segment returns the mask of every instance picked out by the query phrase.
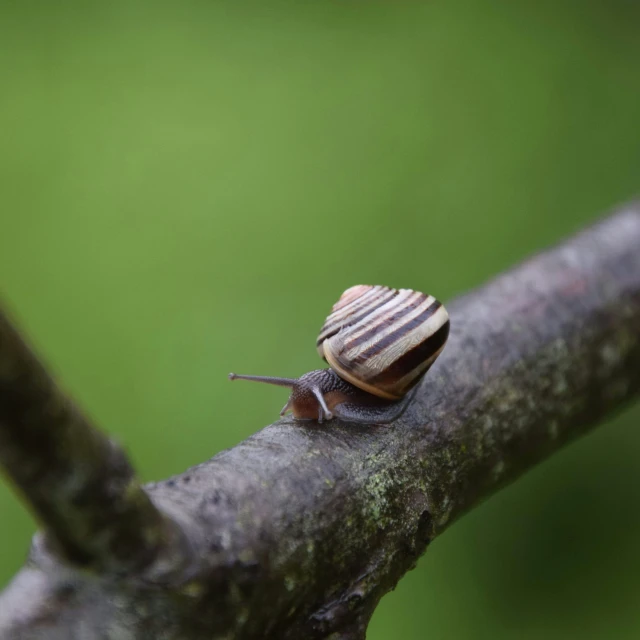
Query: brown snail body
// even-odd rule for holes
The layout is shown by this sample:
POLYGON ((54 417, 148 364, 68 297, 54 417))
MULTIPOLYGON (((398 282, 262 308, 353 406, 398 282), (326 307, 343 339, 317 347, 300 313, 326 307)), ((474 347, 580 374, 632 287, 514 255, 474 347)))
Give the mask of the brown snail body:
POLYGON ((399 417, 406 407, 411 391, 428 370, 444 348, 449 332, 449 316, 443 305, 432 296, 406 289, 394 289, 377 285, 357 285, 344 292, 323 325, 316 344, 319 353, 332 368, 312 371, 297 379, 229 374, 229 378, 251 380, 292 388, 291 395, 281 414, 291 410, 296 418, 324 420, 337 417, 349 422, 372 423, 387 423, 399 417))

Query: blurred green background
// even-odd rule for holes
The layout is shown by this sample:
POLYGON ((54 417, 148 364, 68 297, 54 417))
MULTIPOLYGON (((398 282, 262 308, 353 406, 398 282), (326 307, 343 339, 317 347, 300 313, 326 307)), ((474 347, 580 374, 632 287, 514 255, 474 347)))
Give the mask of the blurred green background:
MULTIPOLYGON (((97 3, 0 0, 0 288, 14 315, 61 380, 98 422, 124 442, 144 479, 159 479, 202 461, 275 419, 286 395, 281 389, 228 383, 228 371, 293 376, 318 366, 314 337, 331 305, 345 287, 362 282, 419 288, 446 300, 592 221, 613 204, 634 196, 640 184, 640 4, 631 1, 366 3, 360 2, 159 2, 127 0, 97 3)), ((638 638, 640 634, 640 503, 638 459, 640 410, 636 407, 559 454, 455 525, 381 604, 370 627, 369 638, 638 638)), ((0 487, 0 585, 22 564, 35 525, 5 482, 0 487)))

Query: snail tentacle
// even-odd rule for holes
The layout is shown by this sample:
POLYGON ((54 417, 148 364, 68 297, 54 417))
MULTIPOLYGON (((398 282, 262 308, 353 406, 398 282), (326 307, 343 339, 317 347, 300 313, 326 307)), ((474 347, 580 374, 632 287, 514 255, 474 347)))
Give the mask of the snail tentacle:
POLYGON ((286 413, 290 408, 291 402, 289 398, 284 406, 280 412, 280 414, 279 414, 281 417, 285 415, 286 413))
POLYGON ((328 420, 333 419, 333 414, 327 405, 325 399, 321 390, 317 387, 312 387, 312 392, 318 400, 319 408, 319 422, 322 423, 324 416, 328 420))

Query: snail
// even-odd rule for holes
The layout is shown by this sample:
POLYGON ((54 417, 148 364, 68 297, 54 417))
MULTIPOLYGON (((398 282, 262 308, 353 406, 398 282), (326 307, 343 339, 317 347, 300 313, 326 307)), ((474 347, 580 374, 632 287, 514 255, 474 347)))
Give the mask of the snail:
POLYGON ((311 371, 296 379, 273 377, 229 374, 230 380, 241 379, 288 387, 293 391, 279 415, 283 416, 289 409, 297 419, 317 419, 318 423, 337 417, 345 421, 372 424, 388 423, 399 417, 408 404, 412 390, 443 350, 449 333, 449 316, 444 306, 432 296, 408 289, 395 289, 378 285, 356 285, 346 290, 335 305, 320 331, 316 345, 319 354, 331 368, 311 371))

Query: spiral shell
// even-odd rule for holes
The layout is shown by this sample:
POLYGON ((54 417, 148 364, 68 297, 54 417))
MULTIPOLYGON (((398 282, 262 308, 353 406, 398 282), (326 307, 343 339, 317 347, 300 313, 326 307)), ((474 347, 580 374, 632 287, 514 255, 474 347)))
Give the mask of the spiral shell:
POLYGON ((317 340, 318 352, 338 375, 363 390, 385 399, 400 399, 412 388, 427 371, 444 348, 449 332, 449 316, 443 305, 432 296, 408 289, 394 289, 378 285, 355 285, 344 292, 325 321, 317 340))

